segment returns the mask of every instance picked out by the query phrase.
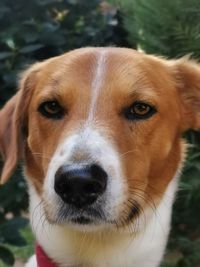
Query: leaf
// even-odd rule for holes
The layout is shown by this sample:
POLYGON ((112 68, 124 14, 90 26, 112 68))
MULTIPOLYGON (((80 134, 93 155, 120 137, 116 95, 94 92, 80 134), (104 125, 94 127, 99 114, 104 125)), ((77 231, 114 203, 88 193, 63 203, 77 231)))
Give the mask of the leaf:
POLYGON ((37 0, 37 3, 42 6, 48 5, 53 3, 57 1, 55 0, 37 0))
POLYGON ((12 56, 14 54, 11 52, 0 52, 0 60, 3 60, 8 58, 12 56))
POLYGON ((3 262, 8 265, 13 265, 14 263, 14 257, 12 253, 8 248, 1 246, 0 247, 0 260, 1 258, 3 262))
POLYGON ((18 232, 14 234, 14 232, 11 237, 11 233, 6 239, 5 242, 10 245, 15 246, 22 247, 26 245, 27 245, 27 243, 25 239, 25 237, 24 239, 21 235, 20 237, 20 233, 19 234, 18 232))
POLYGON ((40 49, 41 48, 45 46, 42 44, 35 44, 31 45, 25 46, 18 51, 22 54, 30 53, 40 49))
POLYGON ((10 228, 13 229, 18 230, 26 226, 28 222, 28 220, 27 219, 18 217, 19 218, 16 218, 6 221, 4 224, 0 225, 0 230, 3 231, 1 230, 5 231, 5 230, 10 228))
POLYGON ((11 11, 10 8, 9 8, 5 6, 1 6, 0 11, 0 19, 1 19, 11 11))
POLYGON ((41 30, 42 32, 51 33, 55 32, 57 29, 58 31, 59 25, 58 23, 54 23, 44 22, 46 23, 42 23, 41 26, 41 30))
POLYGON ((78 2, 78 0, 68 0, 68 2, 72 5, 76 5, 78 2))
POLYGON ((16 47, 13 39, 11 38, 9 38, 5 41, 7 45, 10 49, 15 50, 16 47))
POLYGON ((18 246, 22 246, 26 245, 26 241, 25 240, 21 235, 20 230, 26 226, 28 221, 26 219, 22 218, 14 218, 14 219, 7 221, 0 225, 0 234, 2 241, 3 242, 11 245, 18 246))

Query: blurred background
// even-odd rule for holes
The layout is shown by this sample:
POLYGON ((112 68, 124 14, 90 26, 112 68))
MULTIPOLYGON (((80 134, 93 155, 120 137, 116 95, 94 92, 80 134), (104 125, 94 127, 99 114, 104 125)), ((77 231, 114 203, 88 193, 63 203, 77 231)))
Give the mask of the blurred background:
MULTIPOLYGON (((81 0, 36 0, 32 1, 22 0, 0 0, 0 107, 16 92, 18 75, 31 63, 55 56, 72 49, 87 46, 119 46, 142 49, 146 52, 171 58, 178 58, 187 54, 198 60, 200 56, 200 0, 110 0, 106 1, 94 0, 87 1, 81 0)), ((187 163, 184 169, 179 190, 174 208, 172 229, 166 254, 162 267, 200 267, 200 133, 188 132, 185 137, 191 144, 187 163)), ((20 266, 34 252, 34 241, 28 223, 28 197, 26 191, 26 185, 22 177, 22 169, 20 165, 12 178, 5 186, 0 188, 0 267, 13 265, 20 266)))

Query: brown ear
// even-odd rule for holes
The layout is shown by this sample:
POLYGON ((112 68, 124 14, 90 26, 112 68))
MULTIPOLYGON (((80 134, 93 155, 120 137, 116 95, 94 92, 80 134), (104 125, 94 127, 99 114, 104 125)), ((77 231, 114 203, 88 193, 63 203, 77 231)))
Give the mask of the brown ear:
POLYGON ((182 106, 182 121, 183 131, 190 129, 199 130, 200 130, 200 64, 197 63, 186 58, 185 58, 172 62, 175 71, 176 85, 178 89, 181 98, 182 106))
POLYGON ((35 74, 36 73, 35 68, 31 68, 23 74, 22 80, 20 84, 20 89, 15 96, 12 97, 0 111, 0 155, 3 159, 4 163, 1 175, 1 184, 5 183, 9 178, 14 170, 18 162, 23 156, 23 152, 24 140, 26 139, 27 117, 27 113, 28 107, 32 93, 32 89, 34 88, 35 74))
POLYGON ((19 143, 18 128, 21 127, 16 124, 18 124, 15 118, 16 114, 15 110, 16 104, 18 100, 18 95, 15 95, 5 106, 0 112, 0 153, 2 156, 4 163, 5 161, 3 168, 1 178, 1 183, 3 183, 8 179, 17 163, 19 156, 20 153, 18 143, 19 143))

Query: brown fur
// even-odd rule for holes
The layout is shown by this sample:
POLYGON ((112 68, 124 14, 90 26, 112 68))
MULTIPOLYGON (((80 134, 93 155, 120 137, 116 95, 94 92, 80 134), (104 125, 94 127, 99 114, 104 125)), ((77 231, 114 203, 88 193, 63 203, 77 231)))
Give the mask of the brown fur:
MULTIPOLYGON (((106 133, 117 148, 121 156, 122 164, 129 188, 130 200, 142 192, 143 196, 139 201, 141 205, 149 201, 160 199, 172 177, 174 176, 184 154, 184 146, 180 135, 189 128, 200 129, 200 66, 196 63, 184 59, 169 61, 127 49, 108 48, 107 70, 95 111, 95 119, 99 125, 106 129, 106 133), (134 122, 128 121, 123 117, 122 110, 137 100, 143 100, 154 104, 158 111, 155 115, 144 121, 134 122)), ((49 162, 59 143, 84 122, 88 115, 88 111, 91 98, 91 83, 94 75, 97 53, 102 48, 87 48, 73 51, 52 59, 37 64, 30 68, 23 76, 19 91, 5 106, 0 112, 0 152, 5 163, 1 177, 1 182, 4 183, 11 175, 19 159, 23 157, 27 176, 31 179, 39 194, 42 193, 43 182, 49 162), (66 110, 68 114, 61 120, 52 120, 42 117, 37 111, 38 106, 44 99, 48 100, 57 99, 66 110)))

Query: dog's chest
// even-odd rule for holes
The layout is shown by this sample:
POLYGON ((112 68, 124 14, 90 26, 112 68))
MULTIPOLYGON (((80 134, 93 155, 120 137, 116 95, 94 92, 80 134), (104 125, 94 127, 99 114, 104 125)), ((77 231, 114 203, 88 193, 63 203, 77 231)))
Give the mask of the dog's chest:
POLYGON ((160 238, 157 234, 156 238, 156 242, 153 238, 147 237, 141 237, 134 241, 130 239, 129 242, 124 243, 120 246, 116 246, 113 243, 113 248, 109 250, 109 249, 102 250, 95 253, 93 252, 89 255, 89 251, 85 248, 85 256, 83 251, 80 256, 77 252, 73 257, 71 253, 71 264, 67 263, 67 258, 65 263, 60 266, 63 267, 126 267, 155 267, 159 266, 164 250, 164 246, 167 240, 160 238), (154 242, 157 244, 153 247, 152 245, 154 242))
MULTIPOLYGON (((164 250, 168 234, 169 227, 165 227, 165 229, 161 229, 158 223, 152 222, 151 229, 148 229, 144 234, 137 237, 132 237, 127 238, 113 239, 108 246, 105 242, 96 244, 95 241, 88 243, 85 239, 79 241, 79 245, 70 239, 66 240, 67 239, 61 241, 60 237, 60 246, 52 236, 48 238, 52 239, 48 241, 49 245, 45 244, 48 254, 52 256, 56 262, 60 262, 60 267, 130 267, 155 267, 159 266, 164 250), (54 247, 52 247, 53 239, 54 241, 54 247)), ((56 235, 58 238, 58 231, 56 235)))

